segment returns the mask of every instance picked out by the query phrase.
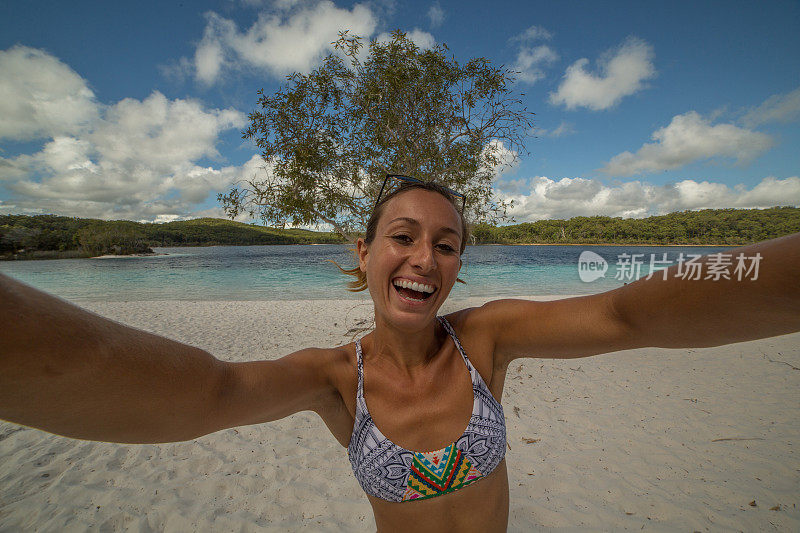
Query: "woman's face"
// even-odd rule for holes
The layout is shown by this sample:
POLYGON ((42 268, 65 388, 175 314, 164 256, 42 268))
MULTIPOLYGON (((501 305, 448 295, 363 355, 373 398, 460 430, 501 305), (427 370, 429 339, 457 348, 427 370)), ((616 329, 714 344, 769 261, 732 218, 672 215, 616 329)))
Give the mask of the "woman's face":
POLYGON ((438 193, 419 189, 412 189, 393 198, 384 207, 373 242, 368 245, 361 238, 357 243, 360 269, 366 273, 368 288, 375 304, 376 321, 385 320, 397 327, 408 330, 418 330, 428 326, 447 297, 455 282, 461 263, 459 250, 463 236, 459 215, 452 204, 438 193))

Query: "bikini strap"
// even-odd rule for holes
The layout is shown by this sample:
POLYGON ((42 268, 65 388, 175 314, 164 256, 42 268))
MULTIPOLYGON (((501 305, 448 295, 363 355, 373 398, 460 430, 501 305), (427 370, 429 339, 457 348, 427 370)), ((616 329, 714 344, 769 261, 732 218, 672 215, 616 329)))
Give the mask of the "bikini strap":
POLYGON ((444 316, 439 316, 438 318, 440 322, 451 337, 465 362, 466 366, 471 370, 472 366, 454 330, 447 320, 444 316))
POLYGON ((357 394, 357 398, 363 398, 363 360, 361 344, 361 339, 357 339, 355 342, 357 358, 357 369, 358 379, 357 394))

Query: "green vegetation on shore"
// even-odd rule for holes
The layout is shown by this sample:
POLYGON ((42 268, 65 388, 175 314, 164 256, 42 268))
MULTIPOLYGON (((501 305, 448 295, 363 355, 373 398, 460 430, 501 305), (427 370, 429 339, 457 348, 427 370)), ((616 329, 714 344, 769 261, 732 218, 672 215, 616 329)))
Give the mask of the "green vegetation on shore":
POLYGON ((0 215, 0 259, 23 259, 89 257, 107 254, 124 255, 138 253, 152 253, 151 247, 231 245, 314 244, 343 243, 342 238, 335 234, 297 229, 277 229, 221 219, 205 218, 165 223, 143 223, 128 221, 109 221, 75 218, 52 215, 0 215))
POLYGON ((473 228, 474 242, 478 244, 591 244, 666 245, 743 245, 770 239, 800 231, 800 207, 774 207, 766 209, 709 209, 697 211, 685 211, 638 219, 600 216, 588 217, 574 217, 567 220, 548 220, 497 227, 478 225, 473 228))
MULTIPOLYGON (((151 247, 180 246, 301 244, 335 244, 345 242, 338 234, 297 229, 279 229, 219 219, 207 218, 165 223, 145 223, 74 218, 51 215, 0 215, 0 259, 19 259, 89 257, 108 254, 152 253, 151 247)), ((612 217, 576 217, 566 220, 550 220, 496 227, 483 224, 473 228, 473 244, 607 244, 692 245, 742 245, 800 232, 800 207, 775 207, 767 209, 727 209, 678 212, 640 219, 612 217)))

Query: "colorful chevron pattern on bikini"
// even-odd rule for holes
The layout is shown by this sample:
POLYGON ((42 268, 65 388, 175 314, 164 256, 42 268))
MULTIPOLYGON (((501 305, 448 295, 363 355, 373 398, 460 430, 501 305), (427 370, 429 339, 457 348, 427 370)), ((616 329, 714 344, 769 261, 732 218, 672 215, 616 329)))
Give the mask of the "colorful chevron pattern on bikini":
POLYGON ((426 453, 420 452, 415 453, 405 492, 401 501, 424 499, 436 496, 459 489, 483 477, 481 473, 474 467, 466 454, 460 450, 456 449, 454 443, 441 450, 426 453))

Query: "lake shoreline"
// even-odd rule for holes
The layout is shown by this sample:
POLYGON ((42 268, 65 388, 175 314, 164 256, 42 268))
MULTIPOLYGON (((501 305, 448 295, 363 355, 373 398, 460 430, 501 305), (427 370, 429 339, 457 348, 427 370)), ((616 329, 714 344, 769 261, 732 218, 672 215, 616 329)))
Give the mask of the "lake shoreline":
MULTIPOLYGON (((32 255, 26 254, 4 255, 0 256, 0 261, 12 262, 17 261, 38 261, 72 259, 100 259, 138 257, 151 257, 159 255, 169 255, 156 252, 150 253, 115 254, 92 255, 76 250, 58 251, 52 250, 36 250, 32 255)), ((692 247, 721 247, 732 248, 745 246, 755 243, 737 244, 636 244, 614 243, 485 243, 467 244, 467 247, 482 246, 549 246, 572 247, 663 247, 667 248, 692 247)), ((158 246, 154 248, 208 248, 238 246, 245 247, 268 246, 346 246, 352 244, 346 243, 326 243, 296 244, 270 244, 236 245, 219 244, 203 245, 158 246)))

